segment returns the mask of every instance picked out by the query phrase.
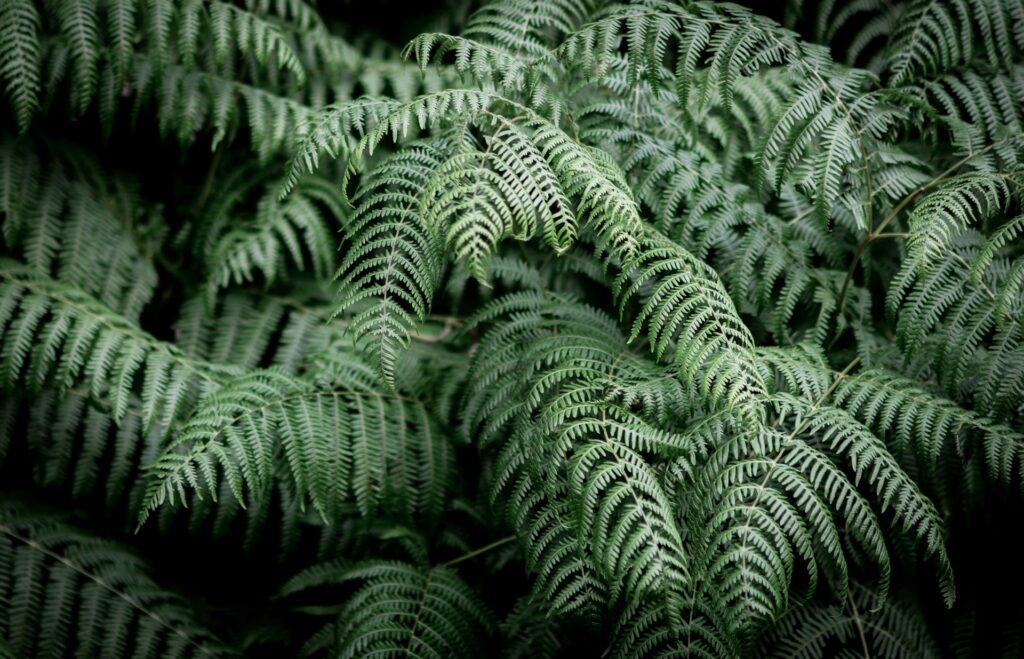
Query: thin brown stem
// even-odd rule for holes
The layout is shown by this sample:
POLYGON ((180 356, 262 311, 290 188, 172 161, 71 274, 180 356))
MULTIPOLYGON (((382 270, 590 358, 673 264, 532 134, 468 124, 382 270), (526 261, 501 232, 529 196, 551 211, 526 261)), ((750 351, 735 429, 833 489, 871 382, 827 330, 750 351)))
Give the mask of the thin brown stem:
POLYGON ((494 542, 462 555, 443 564, 444 567, 449 567, 470 559, 513 541, 517 536, 508 536, 494 542))
POLYGON ((854 622, 857 629, 863 652, 864 659, 871 659, 871 657, 861 617, 855 603, 851 592, 847 591, 847 596, 854 622))

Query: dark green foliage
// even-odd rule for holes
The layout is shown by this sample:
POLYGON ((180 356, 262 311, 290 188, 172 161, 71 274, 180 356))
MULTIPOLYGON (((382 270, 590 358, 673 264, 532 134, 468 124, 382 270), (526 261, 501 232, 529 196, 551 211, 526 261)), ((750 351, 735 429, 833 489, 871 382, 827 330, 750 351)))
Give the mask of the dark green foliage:
POLYGON ((351 5, 288 0, 0 0, 0 601, 0 657, 13 656, 833 657, 1014 656, 1024 609, 1012 602, 1024 579, 1015 556, 1024 482, 1024 5, 1018 0, 799 0, 752 8, 712 1, 450 0, 443 10, 382 4, 369 24, 355 20, 351 5), (1011 603, 991 605, 1001 587, 1011 603))

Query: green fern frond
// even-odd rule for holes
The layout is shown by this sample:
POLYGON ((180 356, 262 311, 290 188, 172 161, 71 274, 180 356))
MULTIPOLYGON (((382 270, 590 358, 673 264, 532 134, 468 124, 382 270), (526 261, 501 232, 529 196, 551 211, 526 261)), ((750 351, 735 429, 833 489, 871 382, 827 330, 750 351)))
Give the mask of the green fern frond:
POLYGON ((677 657, 697 657, 703 659, 742 656, 742 647, 737 638, 721 625, 724 613, 705 601, 690 601, 680 624, 673 624, 671 613, 661 602, 640 600, 624 609, 615 622, 610 647, 615 656, 632 659, 654 656, 677 657))
POLYGON ((433 62, 441 63, 449 53, 453 56, 452 66, 460 75, 471 78, 479 84, 491 83, 504 93, 513 93, 536 86, 539 65, 501 47, 475 41, 465 37, 434 33, 424 33, 419 35, 407 45, 403 54, 405 58, 414 57, 423 70, 433 62))
POLYGON ((114 542, 91 535, 71 525, 61 516, 37 512, 9 499, 0 504, 0 580, 5 594, 0 600, 0 635, 9 641, 12 651, 22 656, 59 657, 71 653, 81 656, 99 656, 113 653, 144 657, 178 657, 223 656, 226 650, 203 625, 179 595, 160 588, 149 575, 149 567, 136 555, 114 542))
POLYGON ((203 219, 202 231, 206 248, 204 256, 208 273, 207 294, 211 300, 221 288, 253 281, 258 275, 266 287, 284 275, 287 260, 299 271, 305 270, 308 262, 314 275, 321 280, 334 268, 334 241, 332 228, 343 218, 331 215, 340 211, 344 205, 340 193, 322 184, 308 183, 309 195, 304 183, 286 199, 279 199, 275 186, 267 186, 256 203, 256 209, 251 219, 245 221, 235 205, 246 202, 245 192, 253 187, 253 180, 245 180, 244 173, 232 177, 230 184, 222 187, 217 199, 211 202, 212 213, 203 219), (326 217, 316 203, 324 199, 329 213, 326 217), (230 185, 239 185, 241 190, 230 189, 230 185))
MULTIPOLYGON (((952 606, 955 596, 951 566, 946 552, 943 523, 933 503, 922 494, 918 486, 897 463, 883 443, 846 411, 828 407, 818 407, 812 416, 803 417, 798 426, 812 433, 820 433, 815 438, 827 451, 849 463, 855 474, 854 480, 858 483, 863 479, 879 499, 882 512, 891 509, 896 521, 904 532, 912 533, 923 547, 925 557, 934 560, 941 590, 947 606, 952 606)), ((783 400, 783 415, 795 414, 801 417, 812 407, 796 398, 783 400)))
POLYGON ((345 604, 336 621, 323 630, 327 639, 333 640, 332 651, 341 657, 406 654, 411 653, 424 656, 476 657, 481 653, 484 641, 492 626, 491 615, 475 593, 450 569, 443 566, 423 568, 392 561, 373 561, 356 565, 343 573, 329 571, 319 583, 342 583, 357 580, 364 583, 345 604))
POLYGON ((40 52, 38 38, 40 18, 32 0, 6 0, 0 8, 0 74, 9 102, 14 106, 19 132, 26 132, 39 105, 38 94, 40 87, 40 52))
POLYGON ((903 447, 896 455, 906 453, 906 460, 918 459, 935 480, 943 464, 944 454, 953 453, 965 460, 980 459, 991 479, 1008 486, 1024 475, 1020 454, 1024 447, 1024 435, 1004 425, 992 421, 930 392, 909 379, 881 371, 865 371, 844 379, 835 392, 835 405, 847 410, 879 434, 892 432, 895 447, 903 447))
POLYGON ((236 369, 197 362, 188 358, 172 345, 160 342, 79 289, 36 274, 25 266, 9 260, 0 261, 0 276, 3 292, 0 308, 0 382, 6 389, 25 383, 35 388, 52 381, 65 389, 82 383, 94 398, 109 397, 112 417, 116 421, 123 419, 140 382, 139 397, 144 401, 143 422, 147 429, 159 419, 165 429, 178 418, 187 402, 202 393, 219 387, 219 383, 236 369))
POLYGON ((336 277, 341 282, 336 316, 354 308, 356 312, 349 327, 356 338, 368 337, 371 341, 374 358, 385 382, 393 387, 398 354, 408 342, 410 332, 428 313, 441 271, 443 254, 440 234, 419 220, 418 212, 421 194, 447 154, 443 144, 424 143, 418 147, 405 150, 383 161, 356 195, 357 209, 344 228, 349 245, 336 277))
POLYGON ((752 351, 753 341, 749 331, 739 318, 731 301, 714 271, 679 246, 652 232, 647 232, 635 270, 624 270, 614 286, 621 310, 634 298, 642 299, 642 307, 633 324, 630 340, 635 339, 646 328, 652 350, 659 359, 674 345, 676 364, 683 378, 697 380, 704 394, 713 405, 735 406, 751 402, 765 393, 752 351))
POLYGON ((736 79, 753 73, 765 66, 798 62, 801 69, 816 70, 828 60, 822 51, 795 39, 793 34, 767 19, 738 6, 699 2, 683 7, 655 0, 626 6, 615 7, 567 37, 555 52, 561 60, 591 78, 599 78, 606 69, 624 39, 629 61, 628 85, 634 86, 641 76, 657 88, 661 82, 657 76, 667 62, 669 50, 673 50, 676 89, 679 103, 685 105, 699 65, 708 59, 707 74, 703 81, 705 98, 716 87, 727 110, 733 98, 733 84, 736 79))
POLYGON ((30 150, 33 145, 49 157, 49 148, 27 142, 5 141, 0 149, 0 175, 5 179, 5 192, 0 198, 0 211, 5 212, 2 227, 8 254, 19 256, 39 275, 55 277, 79 287, 129 318, 137 318, 157 285, 157 273, 151 257, 159 245, 164 230, 155 227, 154 217, 145 217, 148 210, 135 204, 136 191, 131 181, 117 176, 103 182, 92 180, 91 171, 99 164, 70 149, 64 151, 63 158, 41 157, 30 150))
POLYGON ((899 85, 971 62, 977 49, 980 55, 986 56, 990 65, 996 69, 1009 66, 1024 45, 1024 36, 1018 28, 1018 23, 1024 16, 1024 6, 1017 0, 956 0, 948 4, 919 1, 909 3, 906 12, 901 16, 889 43, 889 51, 885 67, 893 85, 899 85), (975 33, 980 35, 980 44, 975 44, 975 33))
MULTIPOLYGON (((213 48, 217 59, 221 62, 225 61, 232 48, 237 48, 242 55, 252 54, 260 64, 266 63, 271 56, 276 58, 278 65, 291 71, 300 83, 305 80, 305 72, 288 43, 276 27, 253 14, 233 5, 218 0, 211 3, 209 9, 210 32, 213 37, 213 48)), ((183 38, 186 44, 192 43, 194 38, 192 34, 185 34, 183 38)))
POLYGON ((1011 196, 1011 188, 1002 176, 982 173, 972 173, 958 176, 946 182, 917 204, 908 219, 911 234, 908 240, 908 259, 920 268, 925 268, 946 256, 953 241, 963 230, 992 216, 1006 206, 1011 196))
POLYGON ((332 519, 340 503, 351 496, 364 516, 384 507, 399 513, 436 515, 444 501, 452 452, 423 405, 410 399, 369 390, 346 378, 321 386, 270 370, 254 371, 226 384, 221 390, 203 399, 164 454, 149 467, 149 483, 140 519, 141 524, 154 509, 166 504, 187 503, 187 489, 216 500, 222 478, 238 502, 245 502, 249 491, 257 498, 270 487, 274 479, 275 447, 280 442, 299 497, 307 497, 325 519, 332 519))
POLYGON ((69 0, 56 5, 56 14, 62 34, 67 41, 72 65, 72 78, 74 86, 72 103, 78 113, 83 113, 92 99, 98 84, 98 72, 100 33, 98 14, 98 3, 94 0, 69 0))
POLYGON ((811 659, 835 648, 839 651, 847 651, 852 655, 863 654, 894 659, 934 657, 941 656, 937 644, 917 611, 906 604, 889 599, 879 610, 873 606, 873 594, 863 586, 855 585, 846 603, 825 605, 816 603, 793 610, 779 620, 777 627, 764 637, 758 646, 761 656, 800 659, 811 659))

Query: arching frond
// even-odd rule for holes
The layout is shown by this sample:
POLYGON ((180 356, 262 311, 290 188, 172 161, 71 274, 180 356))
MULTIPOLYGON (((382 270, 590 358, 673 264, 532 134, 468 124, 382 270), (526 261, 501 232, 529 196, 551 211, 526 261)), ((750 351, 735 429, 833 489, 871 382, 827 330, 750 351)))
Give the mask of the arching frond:
POLYGON ((182 408, 198 394, 216 388, 235 369, 196 362, 188 358, 172 345, 158 341, 81 290, 36 274, 25 266, 9 260, 0 261, 0 284, 3 303, 0 307, 0 364, 3 387, 10 388, 24 383, 35 388, 46 382, 56 382, 61 388, 83 385, 92 397, 109 399, 112 418, 118 422, 124 417, 135 392, 136 380, 141 383, 140 397, 143 402, 143 424, 148 428, 159 419, 165 429, 180 416, 182 408))
POLYGON ((332 518, 343 500, 353 498, 362 514, 369 515, 381 507, 399 514, 437 515, 444 501, 452 459, 451 446, 440 434, 436 424, 422 404, 396 395, 373 391, 341 372, 334 382, 311 383, 270 370, 252 372, 226 384, 224 388, 202 400, 171 446, 150 467, 149 485, 139 522, 159 506, 187 501, 187 490, 216 499, 223 479, 238 502, 245 502, 249 491, 257 498, 273 484, 276 446, 280 443, 299 497, 307 497, 326 520, 332 518))
POLYGON ((712 404, 734 406, 750 402, 765 392, 752 354, 753 341, 749 331, 738 317, 731 300, 713 271, 682 248, 652 232, 648 232, 635 271, 625 269, 616 284, 616 293, 621 308, 638 296, 642 301, 642 307, 633 325, 631 338, 635 338, 646 328, 651 348, 659 358, 674 344, 675 362, 685 380, 698 378, 703 393, 712 404))

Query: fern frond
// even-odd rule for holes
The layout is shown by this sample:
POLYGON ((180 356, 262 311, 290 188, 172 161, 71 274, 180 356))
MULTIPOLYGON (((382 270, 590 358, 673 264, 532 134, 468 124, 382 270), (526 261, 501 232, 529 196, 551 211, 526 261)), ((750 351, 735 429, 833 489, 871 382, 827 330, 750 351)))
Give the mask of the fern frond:
POLYGON ((1011 188, 1002 176, 983 173, 972 173, 961 175, 949 180, 917 204, 909 217, 910 236, 908 240, 908 259, 919 268, 926 268, 946 255, 955 238, 965 229, 990 217, 1006 206, 1011 196, 1011 188))
POLYGON ((733 98, 733 84, 736 79, 753 73, 764 66, 797 63, 801 69, 816 70, 828 61, 825 53, 795 39, 793 33, 783 29, 772 21, 738 6, 699 2, 684 7, 656 0, 614 8, 567 37, 555 52, 560 60, 591 78, 600 77, 619 50, 623 40, 629 61, 628 85, 634 86, 641 76, 656 88, 661 84, 657 74, 667 62, 671 48, 675 62, 675 83, 679 103, 685 105, 699 65, 708 60, 707 76, 703 81, 705 98, 716 86, 727 110, 733 98))
POLYGON ((891 658, 940 657, 939 649, 918 611, 907 603, 888 600, 879 610, 874 607, 872 594, 868 588, 854 584, 848 602, 828 605, 816 603, 792 610, 779 620, 776 627, 762 639, 758 647, 762 656, 799 659, 813 659, 834 648, 854 654, 868 653, 872 656, 891 658))
POLYGON ((987 57, 989 64, 996 69, 1009 67, 1024 46, 1024 37, 1017 24, 1024 16, 1024 6, 1017 0, 955 0, 949 3, 913 1, 900 19, 889 43, 885 67, 893 85, 899 85, 971 62, 975 55, 975 34, 980 34, 981 47, 978 51, 987 57))
POLYGON ((703 659, 742 656, 742 648, 737 638, 722 626, 723 612, 707 601, 689 601, 681 624, 673 624, 672 615, 660 602, 640 600, 625 608, 615 622, 610 648, 615 656, 632 659, 654 656, 675 657, 697 657, 703 659))
POLYGON ((79 287, 131 319, 137 318, 157 285, 157 273, 150 255, 158 248, 163 231, 159 228, 154 232, 154 218, 145 216, 147 209, 136 204, 137 193, 132 180, 114 176, 105 181, 94 180, 91 170, 99 166, 96 162, 71 149, 65 149, 61 158, 52 157, 48 148, 28 142, 9 141, 0 146, 0 170, 9 187, 0 199, 0 211, 5 212, 2 227, 8 253, 22 258, 37 274, 54 277, 79 287), (48 157, 30 151, 35 146, 48 157))
POLYGON ((466 37, 435 33, 421 33, 404 48, 403 57, 414 57, 423 70, 433 62, 441 63, 449 53, 453 56, 452 67, 462 76, 470 78, 480 84, 492 84, 504 93, 513 93, 532 88, 536 85, 542 72, 537 70, 544 65, 524 58, 499 46, 478 42, 466 37))
POLYGON ((70 0, 56 4, 56 14, 63 36, 67 40, 73 69, 72 78, 74 85, 72 105, 79 114, 83 113, 91 101, 98 85, 98 65, 100 53, 100 30, 98 14, 98 4, 96 0, 70 0))
POLYGON ((254 371, 226 384, 221 390, 203 399, 164 454, 149 467, 150 481, 140 519, 143 523, 150 512, 165 504, 187 503, 186 489, 217 500, 222 478, 238 502, 246 501, 246 491, 258 498, 273 484, 275 447, 280 442, 299 497, 307 497, 326 520, 334 517, 339 504, 350 496, 365 516, 383 506, 398 513, 437 515, 450 480, 452 451, 421 402, 369 390, 341 374, 341 380, 320 386, 270 370, 254 371))
POLYGON ((141 382, 140 397, 146 402, 143 417, 144 426, 148 428, 159 419, 165 429, 178 419, 187 402, 202 393, 219 387, 219 383, 236 369, 197 362, 188 358, 172 345, 158 341, 81 290, 36 274, 26 267, 13 261, 3 260, 0 264, 0 285, 3 289, 0 307, 0 382, 7 389, 24 382, 35 388, 46 382, 55 382, 64 389, 82 383, 94 398, 109 397, 112 416, 116 422, 122 420, 136 391, 136 382, 141 382))
POLYGON ((323 185, 314 188, 315 183, 305 182, 286 199, 279 199, 275 186, 267 186, 257 202, 255 212, 249 221, 243 220, 235 205, 246 202, 245 193, 253 187, 253 182, 244 178, 247 172, 243 170, 221 189, 217 199, 211 201, 211 213, 204 218, 200 231, 204 234, 208 297, 212 299, 220 288, 251 282, 259 275, 265 286, 271 285, 284 274, 287 260, 299 271, 304 270, 308 261, 316 278, 324 279, 334 266, 333 226, 343 218, 330 216, 342 209, 343 202, 339 193, 323 185), (323 198, 329 214, 323 213, 316 203, 323 198), (230 189, 232 185, 240 185, 240 190, 230 189))
POLYGON ((385 382, 394 387, 395 368, 400 351, 408 343, 410 331, 428 314, 443 264, 441 235, 423 223, 418 215, 421 194, 446 156, 444 144, 426 143, 402 151, 381 162, 355 196, 357 209, 345 226, 348 249, 336 276, 340 283, 336 316, 354 308, 356 312, 349 327, 356 338, 368 337, 371 341, 374 358, 385 382))
MULTIPOLYGON (((918 486, 897 463, 882 441, 876 437, 850 414, 842 410, 828 407, 819 407, 813 414, 804 417, 799 426, 812 433, 820 433, 816 438, 828 451, 849 463, 855 474, 855 482, 865 481, 879 499, 882 513, 891 508, 894 518, 904 532, 911 533, 923 547, 926 558, 934 560, 941 590, 947 606, 952 606, 955 596, 951 566, 946 552, 943 523, 933 503, 922 494, 918 486)), ((810 407, 807 403, 794 398, 785 400, 783 414, 794 413, 800 415, 806 414, 810 407)))
POLYGON ((483 642, 492 624, 489 613, 476 594, 448 567, 422 568, 399 562, 373 561, 354 566, 339 578, 343 581, 359 580, 364 583, 347 602, 328 632, 336 641, 335 652, 341 657, 353 657, 412 653, 424 656, 476 657, 482 652, 483 642))
POLYGON ((9 641, 12 650, 23 656, 56 657, 68 655, 91 656, 130 654, 139 657, 177 657, 222 656, 226 649, 205 629, 181 597, 156 585, 147 566, 138 556, 118 544, 84 532, 57 515, 38 513, 16 502, 6 499, 0 506, 0 580, 5 595, 0 599, 0 635, 9 641))
POLYGON ((507 51, 529 58, 549 57, 549 50, 559 36, 569 33, 583 21, 594 5, 593 0, 555 0, 545 3, 524 2, 519 0, 489 3, 472 14, 462 34, 470 39, 491 42, 507 51))
POLYGON ((935 481, 946 453, 953 452, 965 460, 977 459, 982 461, 990 478, 1007 486, 1018 476, 1024 484, 1024 463, 1020 457, 1024 446, 1024 435, 1006 426, 992 421, 930 392, 909 379, 881 371, 865 371, 845 379, 835 391, 835 405, 846 409, 878 434, 892 432, 895 447, 904 447, 896 455, 907 452, 906 458, 919 460, 935 481))
POLYGON ((642 307, 633 324, 630 339, 634 339, 646 328, 652 350, 659 359, 674 345, 676 364, 683 378, 697 380, 704 394, 713 405, 736 406, 751 402, 766 392, 752 354, 753 340, 748 330, 739 318, 731 301, 714 271, 682 248, 652 232, 647 232, 635 270, 624 269, 614 287, 621 310, 634 298, 642 299, 642 307))
POLYGON ((19 131, 26 132, 39 106, 38 94, 40 87, 40 52, 38 38, 40 18, 32 0, 6 0, 0 7, 0 77, 3 81, 7 98, 14 108, 19 131))

